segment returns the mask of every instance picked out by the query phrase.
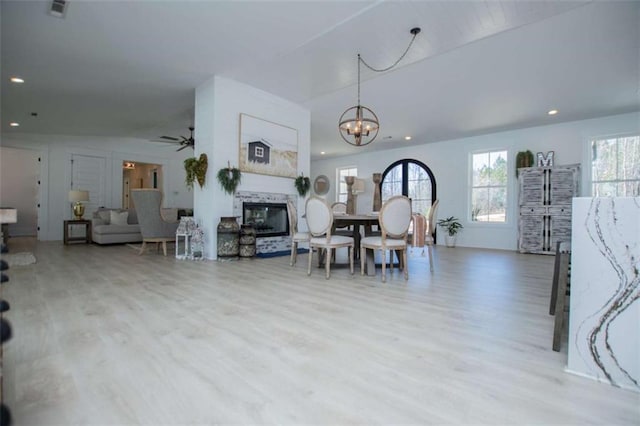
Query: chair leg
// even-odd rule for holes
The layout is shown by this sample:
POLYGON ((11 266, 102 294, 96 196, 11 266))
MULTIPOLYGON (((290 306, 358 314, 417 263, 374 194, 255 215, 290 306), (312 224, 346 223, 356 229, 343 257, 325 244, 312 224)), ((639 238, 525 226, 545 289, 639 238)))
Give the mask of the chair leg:
POLYGON ((330 248, 328 248, 326 254, 325 263, 326 275, 326 279, 330 279, 330 274, 331 256, 334 254, 335 250, 330 248))
POLYGON ((405 279, 406 280, 408 280, 409 275, 408 270, 408 263, 407 248, 405 248, 405 250, 403 252, 403 268, 405 279))
POLYGON ((166 258, 167 254, 167 243, 166 241, 162 241, 163 256, 164 255, 166 258))
POLYGON ((143 241, 141 248, 139 252, 139 255, 142 255, 144 252, 146 248, 146 243, 147 242, 143 241))
POLYGON ((366 248, 362 247, 360 249, 360 257, 361 271, 361 275, 364 276, 365 268, 365 262, 366 252, 365 254, 366 248))
POLYGON ((308 269, 307 274, 309 277, 311 273, 312 259, 313 249, 311 245, 309 245, 308 265, 308 269))
POLYGON ((390 250, 389 252, 390 256, 390 273, 393 274, 394 267, 393 262, 394 264, 394 250, 390 250))
POLYGON ((354 273, 354 257, 355 247, 350 247, 350 272, 352 276, 354 273))
POLYGON ((382 277, 382 282, 386 282, 386 250, 383 249, 382 252, 382 263, 381 267, 382 277))
POLYGON ((432 273, 434 269, 433 264, 433 253, 432 246, 430 245, 428 245, 428 252, 430 268, 430 270, 432 273))
POLYGON ((298 243, 296 242, 292 242, 292 245, 290 259, 290 266, 291 266, 295 265, 297 256, 297 249, 298 243))
POLYGON ((552 347, 553 351, 560 351, 561 345, 561 341, 564 325, 564 309, 567 301, 566 294, 568 275, 570 254, 566 253, 560 253, 559 256, 560 257, 558 274, 558 282, 556 291, 557 295, 554 312, 555 313, 554 324, 554 330, 552 347))

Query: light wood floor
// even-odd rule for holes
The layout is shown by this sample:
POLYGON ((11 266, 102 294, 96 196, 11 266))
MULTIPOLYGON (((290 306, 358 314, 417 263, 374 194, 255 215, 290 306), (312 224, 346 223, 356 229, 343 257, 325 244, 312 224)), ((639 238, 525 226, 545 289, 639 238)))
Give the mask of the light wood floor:
POLYGON ((300 255, 297 266, 290 268, 288 256, 221 263, 180 261, 151 252, 141 256, 128 246, 64 246, 59 242, 35 243, 14 238, 10 243, 13 252, 31 250, 39 260, 35 265, 12 268, 1 294, 13 307, 6 316, 12 324, 15 337, 4 346, 4 395, 17 425, 82 424, 422 424, 640 424, 640 395, 565 373, 566 342, 561 353, 551 351, 553 322, 548 310, 553 258, 487 250, 435 248, 435 273, 429 274, 428 259, 415 252, 410 259, 410 280, 405 282, 397 268, 384 285, 377 277, 350 276, 347 268, 333 269, 330 281, 319 268, 306 277, 306 255, 300 255))

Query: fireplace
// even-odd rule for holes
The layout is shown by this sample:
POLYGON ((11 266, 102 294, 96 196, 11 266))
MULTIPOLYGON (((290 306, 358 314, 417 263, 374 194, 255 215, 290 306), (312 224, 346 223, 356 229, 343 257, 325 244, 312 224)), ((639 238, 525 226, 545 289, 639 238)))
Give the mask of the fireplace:
POLYGON ((286 203, 246 202, 243 203, 243 224, 252 225, 256 231, 257 238, 264 237, 285 236, 289 235, 289 226, 287 212, 287 207, 286 203))

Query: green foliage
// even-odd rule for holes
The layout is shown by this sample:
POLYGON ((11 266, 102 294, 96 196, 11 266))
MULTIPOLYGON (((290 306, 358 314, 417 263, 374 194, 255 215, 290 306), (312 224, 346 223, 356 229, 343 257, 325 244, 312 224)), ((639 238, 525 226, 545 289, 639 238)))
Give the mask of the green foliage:
POLYGON ((198 159, 194 157, 186 159, 184 162, 186 177, 185 182, 188 189, 191 190, 195 181, 197 180, 201 188, 205 185, 206 174, 208 167, 208 160, 207 155, 203 153, 198 159))
POLYGON ((307 194, 309 190, 311 185, 310 178, 306 177, 301 174, 301 175, 296 178, 294 182, 294 184, 296 188, 299 195, 303 197, 307 194))
POLYGON ((529 167, 533 166, 534 162, 534 157, 533 153, 529 150, 525 151, 517 152, 516 159, 516 166, 515 164, 516 172, 516 177, 518 177, 518 168, 529 167))
POLYGON ((233 194, 241 181, 241 171, 237 168, 233 168, 229 167, 220 169, 218 172, 217 177, 218 181, 225 192, 229 194, 233 194))
POLYGON ((463 225, 459 221, 458 219, 452 216, 445 219, 441 219, 437 222, 438 226, 439 226, 446 230, 449 236, 454 236, 463 229, 463 225))

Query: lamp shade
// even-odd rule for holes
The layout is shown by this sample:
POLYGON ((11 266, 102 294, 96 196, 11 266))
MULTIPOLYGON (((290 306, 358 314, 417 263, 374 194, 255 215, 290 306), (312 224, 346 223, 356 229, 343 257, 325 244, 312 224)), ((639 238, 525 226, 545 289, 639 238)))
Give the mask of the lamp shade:
POLYGON ((5 224, 13 223, 17 223, 17 209, 13 208, 0 208, 0 223, 5 224))
POLYGON ((89 201, 89 191, 83 190, 71 190, 70 192, 69 190, 68 198, 70 202, 84 202, 89 201))
POLYGON ((365 191, 365 181, 362 179, 356 178, 352 187, 353 194, 362 193, 365 191))

